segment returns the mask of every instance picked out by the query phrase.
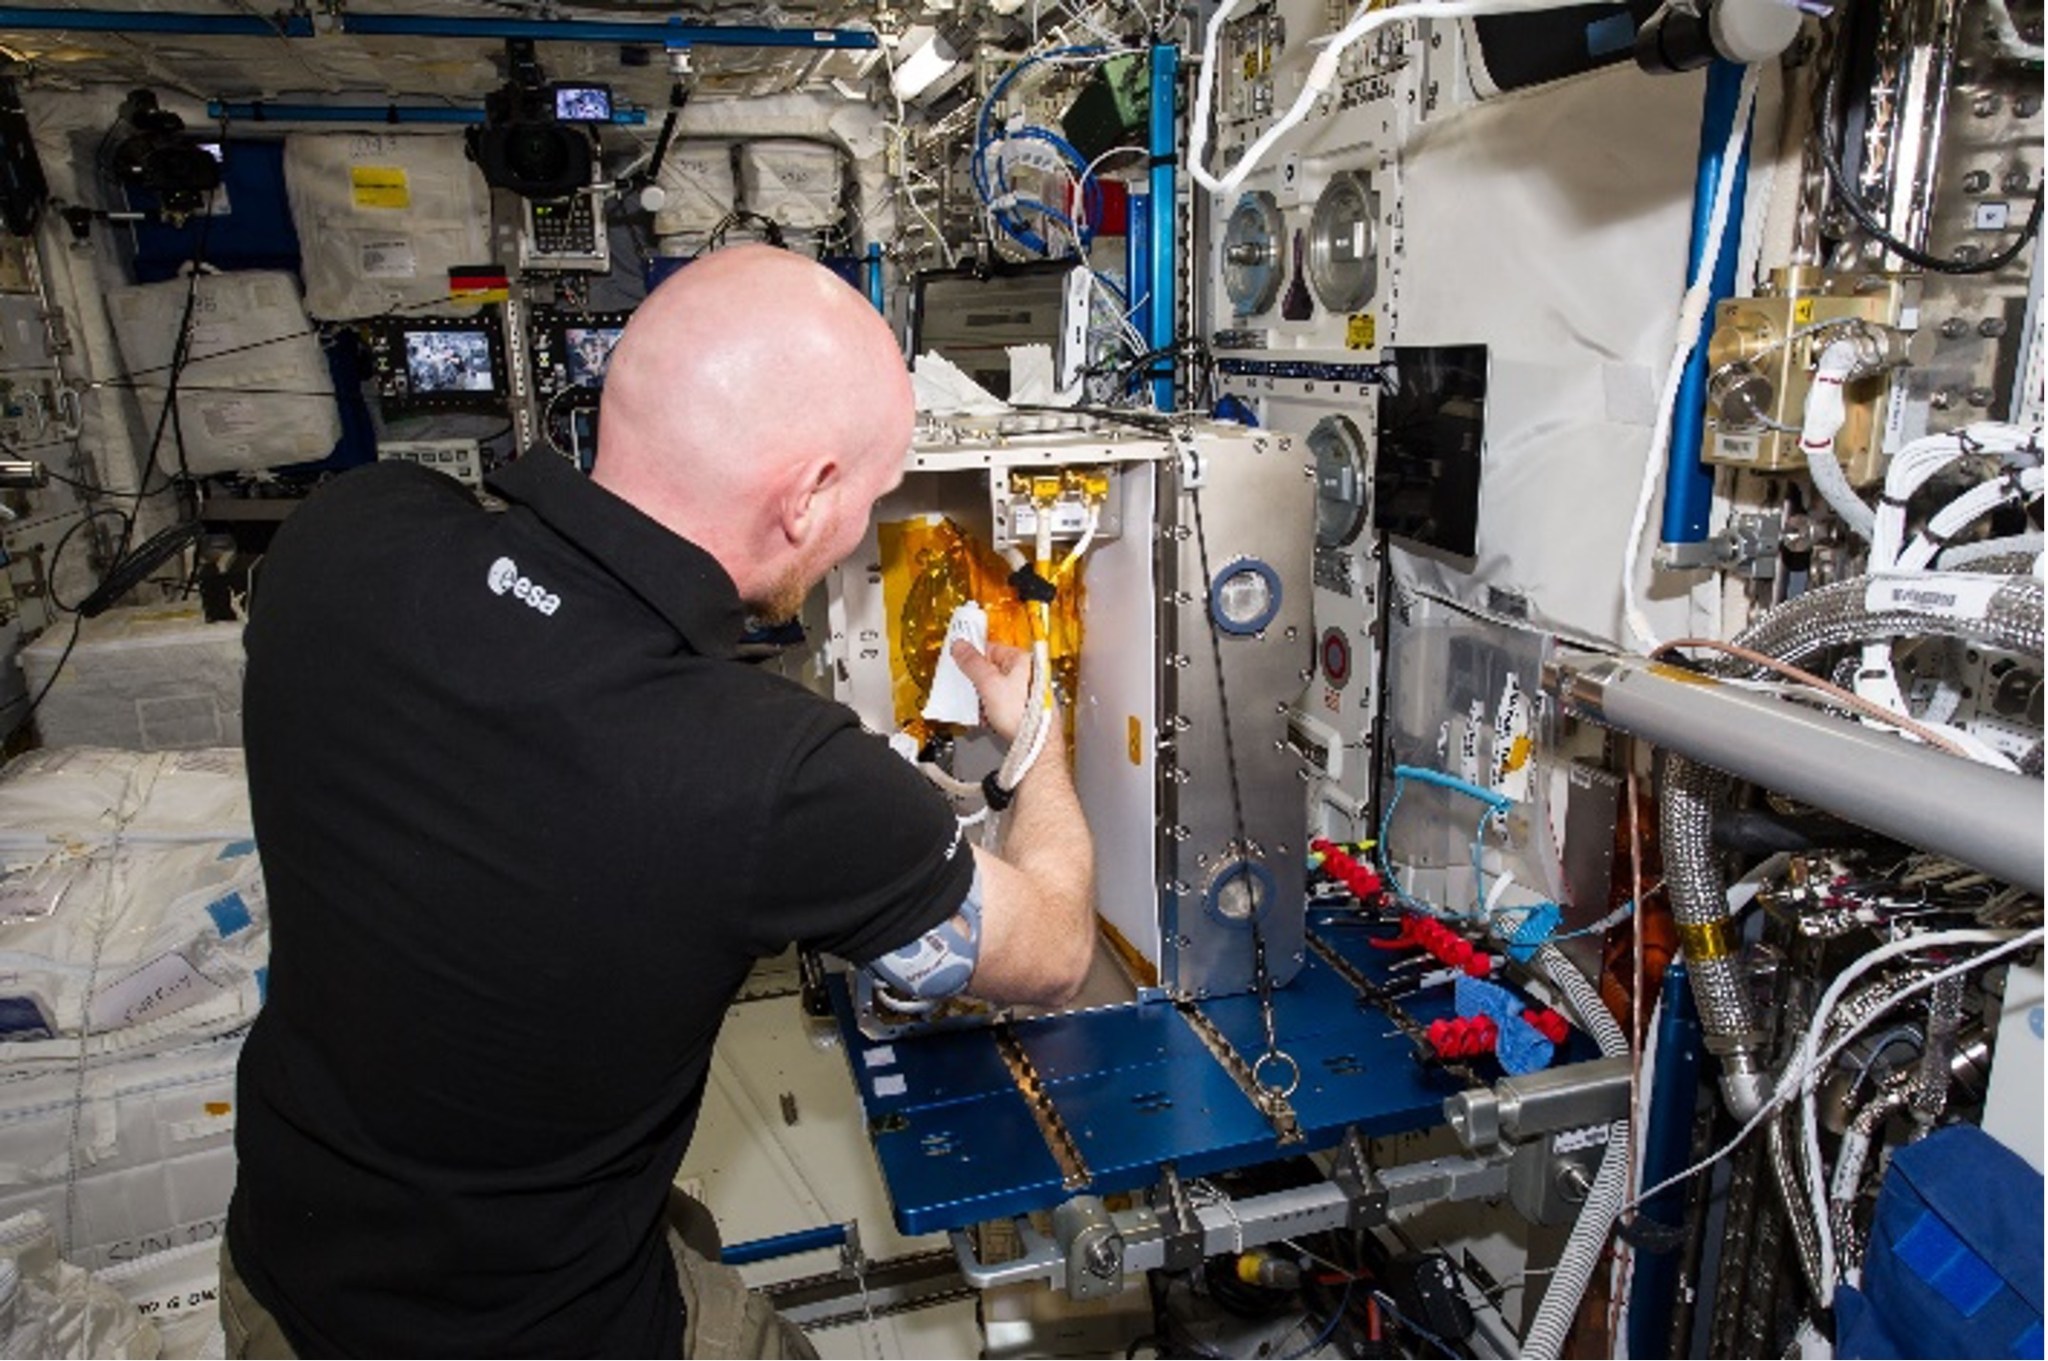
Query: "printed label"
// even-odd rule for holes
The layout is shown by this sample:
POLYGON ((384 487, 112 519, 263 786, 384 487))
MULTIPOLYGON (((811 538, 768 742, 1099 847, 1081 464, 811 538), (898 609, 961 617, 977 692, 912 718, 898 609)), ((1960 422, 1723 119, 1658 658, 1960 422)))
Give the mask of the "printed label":
POLYGON ((2003 583, 2003 579, 1951 573, 1929 573, 1911 576, 1874 576, 1866 590, 1865 609, 1874 613, 1892 610, 1905 610, 1963 620, 1978 620, 1986 617, 1992 600, 2003 583))
POLYGON ((1376 322, 1372 313, 1352 314, 1346 321, 1345 345, 1350 349, 1373 349, 1376 344, 1376 322))
POLYGON ((258 433, 263 426, 256 404, 246 399, 232 398, 208 402, 201 407, 202 422, 209 436, 218 440, 245 439, 258 433))
POLYGON ((417 276, 417 262, 412 244, 408 239, 396 238, 364 241, 360 250, 363 275, 370 278, 399 279, 411 279, 417 276))
POLYGON ((407 173, 400 167, 357 165, 350 168, 352 199, 357 208, 396 209, 402 210, 411 207, 407 173))
POLYGON ((92 1027, 97 1030, 113 1029, 138 1024, 191 1007, 220 993, 220 987, 199 973, 181 954, 169 953, 154 960, 96 993, 88 1010, 92 1027))
POLYGON ((1756 436, 1717 434, 1715 438, 1716 457, 1723 461, 1732 462, 1753 463, 1758 460, 1760 453, 1760 439, 1756 436))

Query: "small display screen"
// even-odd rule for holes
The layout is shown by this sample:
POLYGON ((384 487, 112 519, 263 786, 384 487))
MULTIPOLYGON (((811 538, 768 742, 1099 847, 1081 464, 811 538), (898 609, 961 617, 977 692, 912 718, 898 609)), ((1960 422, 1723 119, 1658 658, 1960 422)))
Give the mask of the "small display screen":
POLYGON ((489 393, 495 390, 489 334, 484 329, 405 331, 404 336, 406 367, 410 386, 415 393, 489 393))
POLYGON ((553 88, 555 117, 558 121, 586 123, 609 122, 612 117, 612 96, 608 87, 601 85, 558 85, 553 88))
POLYGON ((570 385, 578 387, 602 387, 612 351, 624 328, 613 326, 591 327, 572 327, 563 330, 563 348, 567 378, 570 385))

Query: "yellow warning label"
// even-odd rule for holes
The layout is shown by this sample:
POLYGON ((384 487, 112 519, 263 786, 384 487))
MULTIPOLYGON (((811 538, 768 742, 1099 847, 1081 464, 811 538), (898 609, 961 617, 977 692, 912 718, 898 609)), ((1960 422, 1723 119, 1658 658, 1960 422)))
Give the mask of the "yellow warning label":
POLYGON ((1811 324, 1814 319, 1814 300, 1810 298, 1802 298, 1795 300, 1793 307, 1793 322, 1795 326, 1802 326, 1811 324))
POLYGON ((1347 320, 1345 340, 1346 347, 1350 349, 1373 349, 1376 345, 1376 325, 1374 316, 1369 313, 1351 315, 1347 320))
POLYGON ((1140 767, 1143 763, 1143 726, 1137 715, 1129 715, 1127 721, 1127 754, 1131 764, 1140 767))
POLYGON ((353 166, 350 173, 354 206, 361 208, 407 209, 410 205, 408 178, 404 169, 397 167, 353 166))

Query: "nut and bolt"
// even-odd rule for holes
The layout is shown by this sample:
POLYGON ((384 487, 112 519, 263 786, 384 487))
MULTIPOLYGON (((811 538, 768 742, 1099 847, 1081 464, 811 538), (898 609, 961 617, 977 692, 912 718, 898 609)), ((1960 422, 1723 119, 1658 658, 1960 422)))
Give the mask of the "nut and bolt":
POLYGON ((1958 393, 1952 388, 1940 388, 1931 393, 1928 398, 1930 407, 1935 410, 1948 410, 1954 406, 1958 393))
POLYGON ((1973 105, 1973 113, 1980 118, 1989 118, 1999 113, 2002 107, 2003 101, 1997 94, 1987 93, 1978 96, 1973 105))
POLYGON ((1965 192, 1972 194, 1980 194, 1989 188, 1991 181, 1990 172, 1983 170, 1972 170, 1963 177, 1962 186, 1965 192))
POLYGON ((1969 327, 1968 322, 1959 317, 1952 317, 1943 321, 1939 328, 1939 333, 1942 338, 1953 340, 1962 338, 1968 333, 1969 327))
POLYGON ((2001 183, 2002 191, 2011 194, 2021 194, 2032 188, 2032 178, 2029 172, 2023 169, 2015 169, 2006 173, 2001 183))
POLYGON ((2040 95, 2030 94, 2024 94, 2015 97, 2013 107, 2014 115, 2021 118, 2031 117, 2040 110, 2042 102, 2040 95))
POLYGON ((1967 394, 1967 401, 1971 406, 1981 408, 1988 408, 1995 397, 1992 388, 1979 386, 1971 388, 1967 394))
POLYGON ((1977 328, 1978 334, 1987 339, 1995 339, 2003 336, 2007 330, 2007 324, 2004 318, 1994 316, 1982 319, 1977 328))

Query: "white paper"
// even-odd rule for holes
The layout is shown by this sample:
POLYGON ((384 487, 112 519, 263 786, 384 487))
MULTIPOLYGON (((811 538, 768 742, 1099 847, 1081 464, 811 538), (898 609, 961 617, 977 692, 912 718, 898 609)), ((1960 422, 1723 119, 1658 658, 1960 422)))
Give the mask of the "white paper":
POLYGON ((936 416, 972 415, 997 415, 1008 411, 1009 407, 978 384, 955 364, 938 354, 927 352, 916 357, 912 374, 917 411, 936 416))

